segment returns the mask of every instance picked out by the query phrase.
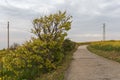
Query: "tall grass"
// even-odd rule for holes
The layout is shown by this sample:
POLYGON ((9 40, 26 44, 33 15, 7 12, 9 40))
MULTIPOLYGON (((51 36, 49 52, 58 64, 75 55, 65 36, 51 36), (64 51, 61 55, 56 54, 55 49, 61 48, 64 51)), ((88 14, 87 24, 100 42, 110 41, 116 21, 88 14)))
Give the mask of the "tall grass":
POLYGON ((107 41, 105 42, 99 42, 93 43, 88 46, 88 49, 92 52, 96 54, 104 57, 109 59, 114 60, 118 62, 120 62, 120 41, 107 41))
POLYGON ((112 42, 113 41, 110 41, 106 42, 100 42, 94 43, 90 45, 91 47, 97 49, 97 50, 110 51, 120 52, 120 41, 112 42))

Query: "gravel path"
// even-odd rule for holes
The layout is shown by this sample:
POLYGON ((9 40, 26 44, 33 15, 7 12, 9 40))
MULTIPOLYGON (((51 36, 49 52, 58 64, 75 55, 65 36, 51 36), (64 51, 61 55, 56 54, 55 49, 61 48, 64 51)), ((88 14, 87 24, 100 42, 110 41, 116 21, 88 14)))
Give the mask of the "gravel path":
POLYGON ((115 62, 104 58, 96 55, 92 53, 87 50, 86 46, 80 46, 76 52, 75 52, 73 56, 73 60, 70 66, 70 67, 66 73, 66 75, 65 80, 120 80, 120 63, 115 62))

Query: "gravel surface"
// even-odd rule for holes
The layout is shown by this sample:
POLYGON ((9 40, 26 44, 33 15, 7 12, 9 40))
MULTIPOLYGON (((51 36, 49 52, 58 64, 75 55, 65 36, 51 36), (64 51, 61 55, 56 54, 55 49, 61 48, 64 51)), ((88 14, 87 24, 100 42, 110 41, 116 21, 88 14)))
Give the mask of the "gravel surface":
POLYGON ((120 80, 120 63, 114 62, 116 61, 109 60, 99 56, 88 51, 86 47, 88 46, 80 46, 76 52, 74 53, 72 62, 69 68, 66 73, 65 78, 65 80, 120 80))

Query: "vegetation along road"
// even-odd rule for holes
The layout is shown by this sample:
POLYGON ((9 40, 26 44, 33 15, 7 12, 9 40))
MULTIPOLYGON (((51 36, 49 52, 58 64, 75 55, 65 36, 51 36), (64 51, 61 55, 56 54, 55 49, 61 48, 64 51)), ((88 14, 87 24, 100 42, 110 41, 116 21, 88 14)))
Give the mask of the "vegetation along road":
POLYGON ((115 62, 104 58, 92 53, 88 51, 86 47, 88 46, 80 46, 76 52, 75 52, 73 56, 73 60, 67 72, 66 73, 66 80, 120 80, 120 63, 115 62))

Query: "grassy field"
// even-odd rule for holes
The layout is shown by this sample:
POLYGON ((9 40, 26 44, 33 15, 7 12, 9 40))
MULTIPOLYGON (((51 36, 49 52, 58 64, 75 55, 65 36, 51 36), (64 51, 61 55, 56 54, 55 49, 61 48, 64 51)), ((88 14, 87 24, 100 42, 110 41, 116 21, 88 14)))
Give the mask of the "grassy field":
POLYGON ((109 59, 114 60, 118 62, 120 62, 120 41, 106 41, 104 42, 99 42, 91 43, 88 47, 88 49, 92 52, 96 54, 104 57, 109 59))

